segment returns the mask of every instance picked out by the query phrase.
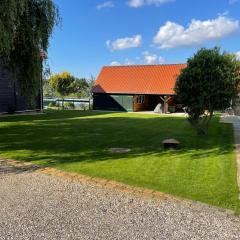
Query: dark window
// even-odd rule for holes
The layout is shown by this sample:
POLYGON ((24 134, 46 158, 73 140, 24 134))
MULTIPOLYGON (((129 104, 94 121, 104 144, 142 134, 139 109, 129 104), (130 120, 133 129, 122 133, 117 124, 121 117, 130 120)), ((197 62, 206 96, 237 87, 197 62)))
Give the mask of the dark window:
POLYGON ((145 96, 144 95, 141 95, 137 96, 137 103, 139 104, 143 104, 145 100, 145 96))

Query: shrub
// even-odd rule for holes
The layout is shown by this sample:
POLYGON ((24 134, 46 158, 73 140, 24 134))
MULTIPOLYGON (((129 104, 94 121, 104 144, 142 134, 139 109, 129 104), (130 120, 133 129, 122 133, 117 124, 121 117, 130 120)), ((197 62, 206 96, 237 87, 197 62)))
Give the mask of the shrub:
POLYGON ((48 105, 48 107, 51 107, 49 108, 53 107, 57 107, 57 103, 55 102, 50 102, 48 105))
POLYGON ((75 107, 74 103, 72 102, 64 102, 64 108, 67 109, 74 109, 75 107))

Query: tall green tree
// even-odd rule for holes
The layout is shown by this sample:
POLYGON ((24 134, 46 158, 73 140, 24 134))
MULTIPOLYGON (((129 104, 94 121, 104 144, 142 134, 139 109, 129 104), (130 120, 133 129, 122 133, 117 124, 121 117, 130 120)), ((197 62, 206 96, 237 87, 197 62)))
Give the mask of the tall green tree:
POLYGON ((84 97, 89 97, 88 92, 89 86, 88 81, 84 78, 76 78, 73 86, 73 90, 72 95, 75 97, 81 98, 84 97))
POLYGON ((187 62, 187 66, 181 73, 177 80, 175 88, 176 93, 179 99, 186 107, 190 123, 197 129, 199 133, 206 133, 211 119, 215 110, 223 110, 231 106, 231 102, 235 98, 239 84, 240 70, 238 62, 235 55, 228 54, 225 52, 222 53, 219 48, 216 47, 212 49, 201 49, 191 58, 187 62))
POLYGON ((1 0, 0 7, 0 55, 1 63, 7 67, 15 80, 17 79, 22 95, 31 103, 35 97, 39 88, 41 72, 42 70, 42 60, 40 54, 40 50, 47 52, 49 44, 49 39, 52 33, 54 27, 59 21, 59 17, 58 10, 53 1, 54 0, 1 0))
POLYGON ((82 78, 78 78, 73 76, 68 72, 65 72, 57 74, 51 76, 47 81, 47 78, 44 82, 44 96, 47 97, 56 97, 57 95, 62 97, 63 96, 61 92, 59 91, 59 87, 56 83, 63 80, 60 80, 64 78, 72 79, 71 84, 69 81, 68 84, 65 80, 66 84, 64 87, 67 89, 62 89, 64 94, 64 99, 65 97, 78 98, 90 98, 91 96, 91 90, 95 80, 92 76, 91 79, 82 78))
POLYGON ((49 84, 57 93, 62 99, 62 108, 64 107, 63 102, 64 104, 64 98, 74 92, 75 84, 75 77, 73 76, 68 72, 63 72, 61 73, 52 75, 49 80, 49 84))

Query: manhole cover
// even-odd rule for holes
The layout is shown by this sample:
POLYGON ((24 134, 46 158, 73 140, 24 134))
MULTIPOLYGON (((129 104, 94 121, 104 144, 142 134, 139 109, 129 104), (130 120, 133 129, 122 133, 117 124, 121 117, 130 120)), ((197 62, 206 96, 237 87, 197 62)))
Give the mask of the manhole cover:
POLYGON ((165 139, 162 143, 164 147, 164 148, 168 149, 168 148, 172 149, 173 148, 174 149, 179 147, 180 143, 178 140, 174 139, 165 139))

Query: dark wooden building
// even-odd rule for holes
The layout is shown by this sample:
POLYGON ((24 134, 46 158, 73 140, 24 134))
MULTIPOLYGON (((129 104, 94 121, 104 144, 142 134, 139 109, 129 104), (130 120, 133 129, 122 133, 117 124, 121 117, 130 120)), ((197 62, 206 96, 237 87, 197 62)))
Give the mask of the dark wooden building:
POLYGON ((165 112, 170 111, 175 111, 178 105, 175 96, 174 89, 177 77, 180 73, 182 69, 187 66, 184 64, 173 64, 169 65, 145 65, 123 66, 117 66, 103 67, 92 90, 93 94, 93 110, 127 111, 133 112, 140 111, 153 111, 159 103, 163 106, 167 106, 166 109, 161 109, 165 112))
POLYGON ((41 98, 39 93, 37 97, 36 95, 36 100, 34 109, 28 106, 31 106, 25 100, 23 96, 21 96, 17 82, 12 81, 10 75, 7 71, 7 70, 1 67, 0 68, 0 113, 4 113, 16 111, 37 110, 41 109, 41 98))

